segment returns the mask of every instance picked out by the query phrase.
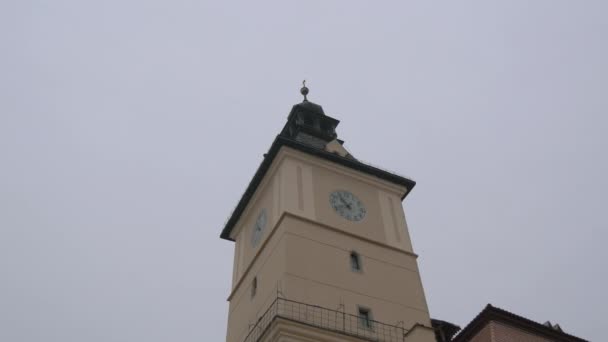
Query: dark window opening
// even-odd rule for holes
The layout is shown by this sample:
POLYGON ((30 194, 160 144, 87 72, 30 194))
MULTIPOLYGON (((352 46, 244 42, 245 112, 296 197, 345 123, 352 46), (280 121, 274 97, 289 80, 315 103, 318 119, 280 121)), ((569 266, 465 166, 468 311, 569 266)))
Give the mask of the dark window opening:
POLYGON ((355 252, 351 252, 350 256, 351 270, 356 272, 360 272, 361 270, 361 262, 359 254, 355 252))
POLYGON ((364 328, 369 329, 373 328, 372 327, 372 323, 371 312, 369 309, 365 308, 359 307, 359 325, 364 328))
POLYGON ((252 298, 256 295, 257 289, 257 277, 254 277, 253 282, 252 280, 251 291, 251 298, 252 298))

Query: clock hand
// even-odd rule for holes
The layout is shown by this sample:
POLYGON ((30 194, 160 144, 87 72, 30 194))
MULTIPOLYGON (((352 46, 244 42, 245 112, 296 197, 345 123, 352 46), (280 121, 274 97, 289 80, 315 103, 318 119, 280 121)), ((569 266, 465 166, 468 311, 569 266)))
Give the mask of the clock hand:
POLYGON ((350 210, 352 209, 351 206, 350 206, 342 195, 341 193, 338 193, 339 198, 342 203, 350 210))

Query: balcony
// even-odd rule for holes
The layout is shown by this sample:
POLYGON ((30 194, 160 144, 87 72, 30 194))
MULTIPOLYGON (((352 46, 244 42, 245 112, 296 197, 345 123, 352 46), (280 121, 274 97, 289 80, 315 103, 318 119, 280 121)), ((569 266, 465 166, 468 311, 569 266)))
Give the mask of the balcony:
POLYGON ((289 300, 277 297, 267 310, 258 320, 243 342, 258 342, 269 328, 271 324, 275 319, 279 318, 330 331, 370 341, 387 342, 403 342, 406 334, 408 330, 398 326, 391 325, 368 319, 359 316, 347 314, 343 312, 322 307, 289 300))

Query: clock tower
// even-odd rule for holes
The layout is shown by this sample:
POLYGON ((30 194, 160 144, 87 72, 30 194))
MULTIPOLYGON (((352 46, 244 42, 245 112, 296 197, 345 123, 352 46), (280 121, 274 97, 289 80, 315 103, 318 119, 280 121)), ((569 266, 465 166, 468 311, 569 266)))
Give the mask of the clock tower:
POLYGON ((322 107, 307 100, 308 88, 302 87, 304 101, 293 106, 283 129, 274 141, 222 231, 221 238, 235 242, 234 263, 226 342, 309 341, 376 341, 431 342, 435 341, 415 254, 410 239, 402 203, 415 185, 414 181, 364 163, 348 152, 335 132, 339 121, 325 114, 322 107))

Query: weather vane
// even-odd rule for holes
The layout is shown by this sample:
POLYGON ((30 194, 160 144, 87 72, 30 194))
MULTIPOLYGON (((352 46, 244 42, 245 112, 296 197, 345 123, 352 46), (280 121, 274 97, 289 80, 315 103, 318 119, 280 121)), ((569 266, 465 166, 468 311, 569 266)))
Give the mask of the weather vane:
POLYGON ((306 86, 306 80, 303 80, 302 85, 303 83, 303 85, 300 91, 301 93, 304 97, 304 102, 307 102, 307 94, 309 93, 309 89, 306 86))

